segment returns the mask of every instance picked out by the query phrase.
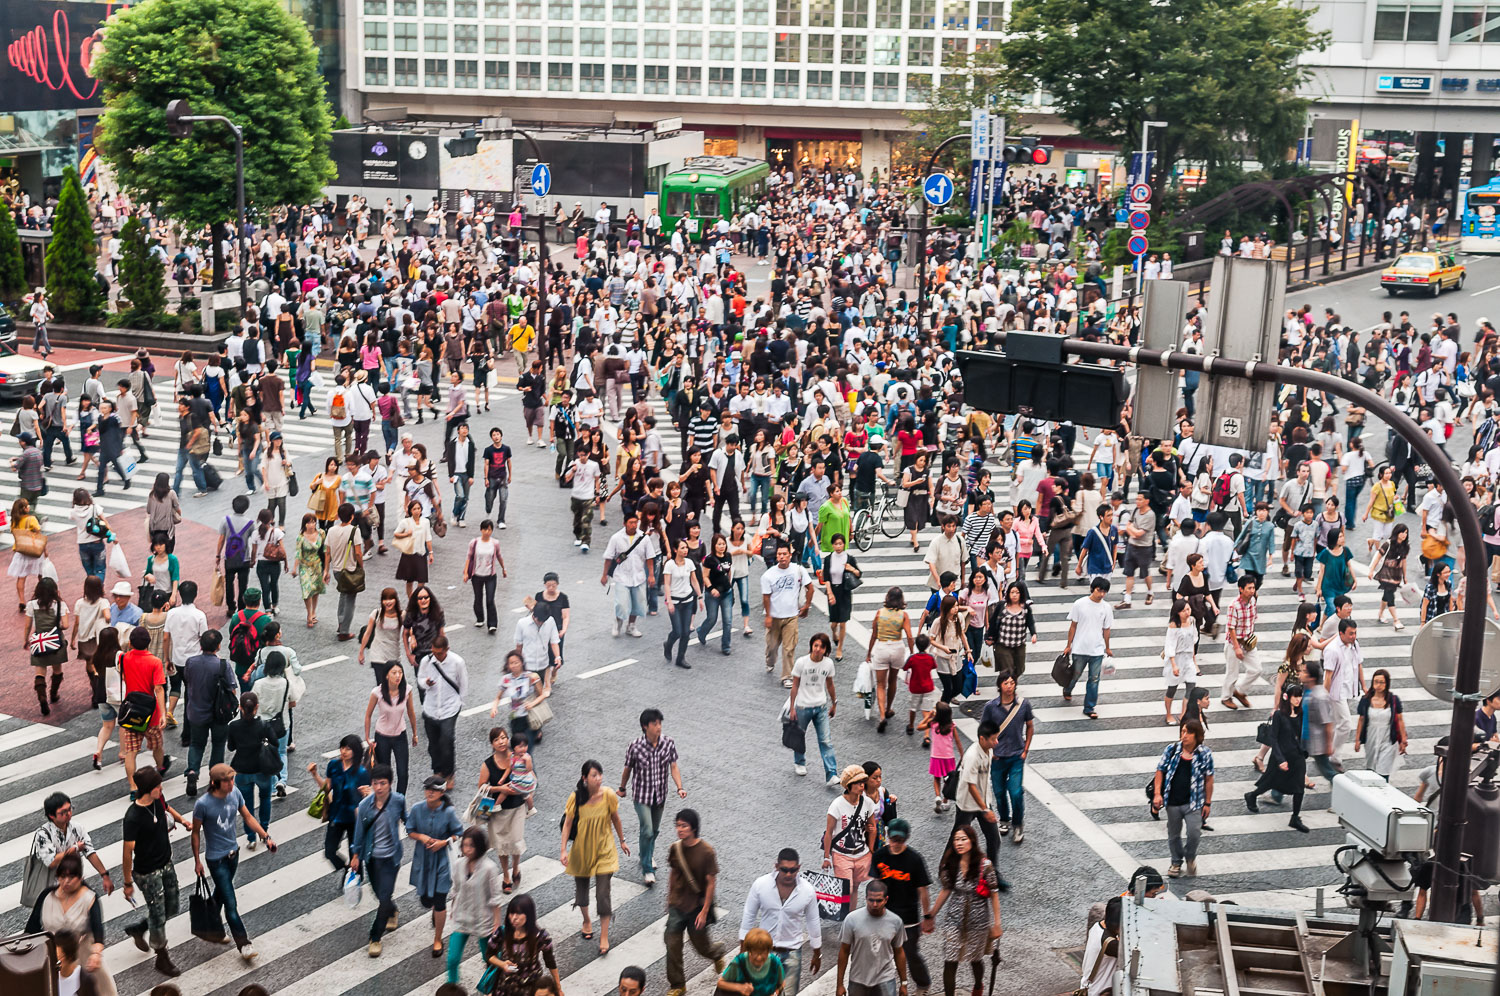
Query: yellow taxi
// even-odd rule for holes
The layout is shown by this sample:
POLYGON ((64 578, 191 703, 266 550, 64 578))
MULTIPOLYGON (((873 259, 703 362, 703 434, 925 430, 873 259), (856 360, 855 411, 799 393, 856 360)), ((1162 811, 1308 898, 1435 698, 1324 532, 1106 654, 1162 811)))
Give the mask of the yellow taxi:
POLYGON ((1403 291, 1431 294, 1435 298, 1445 287, 1462 288, 1466 277, 1466 269, 1451 252, 1418 251, 1402 253, 1389 267, 1382 271, 1380 278, 1381 285, 1391 297, 1403 291))

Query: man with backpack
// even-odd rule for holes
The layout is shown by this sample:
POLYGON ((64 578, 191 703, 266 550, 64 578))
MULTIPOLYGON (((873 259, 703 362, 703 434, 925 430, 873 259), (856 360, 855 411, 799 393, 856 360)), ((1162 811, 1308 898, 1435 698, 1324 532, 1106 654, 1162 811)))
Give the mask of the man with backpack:
POLYGON ((334 455, 341 465, 344 461, 346 452, 354 452, 354 434, 352 408, 350 402, 350 396, 353 390, 347 382, 347 374, 340 373, 336 376, 335 384, 330 392, 328 402, 328 414, 332 428, 333 435, 334 455))
POLYGON ((1248 515, 1245 501, 1245 481, 1243 472, 1244 456, 1238 453, 1232 453, 1228 461, 1228 469, 1215 480, 1210 498, 1211 508, 1225 513, 1234 533, 1238 533, 1248 515))
POLYGON ((269 614, 261 609, 261 594, 258 588, 250 588, 245 591, 243 597, 243 607, 230 616, 227 626, 229 645, 229 656, 242 688, 247 691, 252 683, 252 672, 259 656, 260 649, 268 643, 268 630, 274 621, 269 614))
POLYGON ((119 679, 122 691, 118 717, 120 732, 120 756, 126 769, 127 783, 132 801, 136 798, 136 757, 143 744, 151 750, 156 763, 156 770, 165 775, 172 763, 172 758, 165 756, 162 732, 165 720, 165 696, 166 676, 162 661, 148 650, 151 640, 149 630, 138 624, 131 631, 129 638, 130 649, 121 656, 119 679))
POLYGON ((245 606, 246 587, 251 564, 250 538, 256 521, 247 514, 250 499, 245 495, 236 495, 232 502, 232 512, 224 518, 219 527, 214 569, 224 575, 225 609, 231 613, 245 606))
POLYGON ((223 640, 220 631, 210 628, 199 637, 200 653, 188 658, 182 669, 185 698, 185 716, 189 745, 186 770, 186 795, 196 797, 198 776, 205 748, 211 743, 210 766, 224 763, 228 725, 237 714, 238 684, 230 662, 217 654, 223 640))

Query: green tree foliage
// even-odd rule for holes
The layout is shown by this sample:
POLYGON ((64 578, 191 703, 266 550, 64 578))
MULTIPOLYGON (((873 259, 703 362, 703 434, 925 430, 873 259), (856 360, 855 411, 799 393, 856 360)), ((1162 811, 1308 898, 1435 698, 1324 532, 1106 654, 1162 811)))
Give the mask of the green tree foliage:
POLYGON ((11 206, 0 198, 0 301, 13 305, 21 299, 27 288, 19 238, 11 206))
MULTIPOLYGON (((983 51, 970 56, 962 72, 943 72, 939 85, 932 91, 927 107, 908 113, 908 117, 923 131, 910 143, 919 154, 923 168, 932 151, 945 139, 954 135, 967 135, 970 130, 971 110, 986 106, 993 113, 1005 116, 1012 124, 1017 120, 1016 105, 1008 89, 1011 80, 993 51, 983 51)), ((937 166, 955 169, 958 176, 966 176, 971 159, 969 143, 965 141, 951 146, 937 166)))
POLYGON ((1309 28, 1311 9, 1275 0, 1015 0, 1008 38, 990 58, 1012 92, 1047 91, 1061 116, 1087 138, 1127 150, 1138 148, 1143 120, 1163 120, 1169 124, 1152 135, 1158 173, 1169 171, 1181 159, 1206 162, 1210 168, 1249 157, 1279 163, 1302 129, 1308 102, 1294 93, 1309 74, 1297 61, 1304 52, 1323 49, 1328 37, 1309 28))
POLYGON ((52 222, 52 237, 45 255, 47 303, 58 320, 65 322, 96 322, 104 313, 105 295, 97 279, 95 239, 83 192, 76 169, 70 166, 65 171, 58 203, 52 222))
POLYGON ((165 215, 193 226, 226 224, 235 214, 235 164, 233 136, 224 124, 198 123, 189 139, 170 137, 165 126, 165 108, 172 99, 187 99, 194 113, 224 115, 244 129, 246 204, 306 203, 317 197, 336 173, 329 157, 331 119, 315 50, 304 23, 276 0, 151 0, 115 15, 106 30, 103 54, 95 57, 93 72, 102 82, 106 110, 95 133, 95 146, 135 198, 160 204, 165 215))
POLYGON ((154 324, 161 313, 165 312, 167 303, 163 262, 151 249, 152 243, 149 233, 136 217, 130 217, 121 230, 122 257, 118 274, 122 290, 130 305, 127 315, 127 324, 138 328, 143 323, 154 324))

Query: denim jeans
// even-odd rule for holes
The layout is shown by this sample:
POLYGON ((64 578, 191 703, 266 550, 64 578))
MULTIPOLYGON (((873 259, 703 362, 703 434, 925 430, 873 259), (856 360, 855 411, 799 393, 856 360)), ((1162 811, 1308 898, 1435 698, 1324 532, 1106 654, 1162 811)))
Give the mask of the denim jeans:
POLYGON ((206 864, 215 886, 214 902, 221 907, 231 935, 237 946, 244 946, 248 941, 248 934, 238 912, 233 880, 237 870, 240 850, 236 849, 223 857, 206 859, 206 864))
POLYGON ((1023 787, 1024 759, 1019 754, 1010 756, 994 756, 990 773, 998 818, 1020 826, 1024 823, 1024 794, 1023 787))
POLYGON ((753 514, 763 514, 768 510, 771 491, 771 475, 763 475, 751 474, 750 479, 750 490, 747 510, 753 514))
POLYGON ((173 489, 180 493, 182 488, 182 480, 184 469, 190 469, 195 485, 199 491, 207 491, 206 477, 204 473, 202 460, 195 458, 185 449, 180 449, 177 456, 173 482, 173 489))
POLYGON ((655 874, 654 852, 663 814, 664 803, 648 804, 636 802, 634 806, 638 821, 639 834, 638 843, 638 859, 643 874, 655 874))
POLYGON ((453 490, 452 510, 453 518, 457 521, 462 521, 466 515, 470 489, 471 479, 459 474, 452 482, 453 490))
POLYGON ((693 597, 680 600, 674 599, 669 616, 671 630, 663 648, 665 656, 670 660, 673 656, 674 643, 676 647, 675 656, 677 662, 685 662, 686 652, 691 639, 693 617, 696 601, 693 597))
POLYGON ((387 419, 382 421, 381 426, 382 438, 387 452, 394 451, 399 443, 399 437, 400 429, 391 421, 387 419))
POLYGON ((780 959, 784 970, 785 987, 782 991, 788 996, 795 996, 800 990, 800 981, 803 957, 803 950, 800 946, 794 949, 778 948, 773 949, 780 959))
MULTIPOLYGON (((254 773, 256 774, 236 774, 235 783, 243 798, 247 810, 253 813, 263 828, 269 830, 271 811, 271 789, 276 776, 272 774, 254 773)), ((255 840, 247 822, 245 829, 247 841, 255 840)))
POLYGON ((256 573, 262 595, 262 606, 268 611, 274 610, 280 604, 279 593, 279 580, 284 566, 278 561, 260 560, 255 565, 256 573))
POLYGON ((486 484, 484 500, 486 516, 490 515, 492 507, 497 506, 495 513, 495 522, 504 523, 506 519, 509 485, 502 483, 486 484))
MULTIPOLYGON (((1098 688, 1104 659, 1104 655, 1091 655, 1071 654, 1074 667, 1080 669, 1080 676, 1083 669, 1087 670, 1087 682, 1082 710, 1086 715, 1096 709, 1098 698, 1098 688)), ((1070 697, 1079 677, 1075 676, 1064 689, 1064 694, 1070 697)))
MULTIPOLYGON (((809 708, 797 707, 796 712, 796 723, 805 732, 811 727, 816 735, 823 765, 825 779, 835 777, 839 772, 834 748, 831 740, 827 705, 809 708)), ((806 761, 805 753, 794 752, 794 764, 805 765, 806 761)))
POLYGON ((749 589, 749 576, 733 578, 734 589, 739 602, 742 618, 747 620, 750 616, 750 607, 748 595, 749 589))
POLYGON ((103 581, 106 575, 107 565, 104 542, 100 541, 79 544, 78 549, 81 563, 85 575, 91 574, 103 581))
POLYGON ((210 766, 224 762, 227 736, 227 724, 192 723, 188 722, 190 742, 185 773, 191 779, 197 779, 205 748, 212 742, 210 753, 210 766))
POLYGON ((1364 487, 1365 479, 1364 475, 1355 475, 1345 479, 1345 493, 1344 508, 1346 527, 1351 530, 1357 526, 1355 516, 1359 496, 1364 487))
POLYGON ((258 459, 251 455, 251 447, 241 446, 239 454, 244 466, 244 476, 247 490, 256 490, 260 484, 258 459))
POLYGON ((396 910, 396 906, 393 896, 398 876, 400 864, 400 854, 390 858, 380 858, 372 856, 367 861, 362 863, 363 870, 377 901, 377 910, 369 932, 370 942, 379 941, 385 932, 387 923, 396 910))
POLYGON ((617 620, 622 621, 633 618, 638 618, 646 614, 647 587, 644 583, 637 585, 625 585, 617 581, 613 583, 614 607, 614 615, 617 620))
POLYGON ((1202 809, 1190 809, 1188 805, 1174 806, 1170 805, 1165 807, 1168 825, 1167 833, 1170 855, 1173 865, 1180 865, 1183 860, 1196 861, 1203 820, 1202 809), (1186 830, 1186 840, 1182 838, 1186 830))
POLYGON ((713 595, 711 591, 706 591, 704 595, 706 610, 705 620, 698 628, 699 642, 705 642, 716 622, 722 618, 721 639, 721 648, 727 655, 731 644, 731 629, 733 606, 733 589, 727 589, 717 596, 713 595))

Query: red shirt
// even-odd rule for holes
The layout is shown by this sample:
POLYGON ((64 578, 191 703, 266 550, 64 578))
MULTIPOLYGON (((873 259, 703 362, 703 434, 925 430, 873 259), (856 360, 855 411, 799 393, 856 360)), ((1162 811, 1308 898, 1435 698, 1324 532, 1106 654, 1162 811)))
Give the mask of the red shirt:
POLYGON ((934 691, 933 675, 936 669, 936 659, 930 654, 921 652, 910 654, 901 670, 910 672, 908 680, 908 691, 913 694, 924 694, 934 691))
MULTIPOLYGON (((166 677, 162 661, 147 650, 132 650, 124 652, 121 664, 121 672, 123 679, 125 693, 143 692, 154 696, 156 687, 166 685, 166 677)), ((153 713, 152 726, 160 726, 163 722, 163 716, 159 703, 153 713)))

